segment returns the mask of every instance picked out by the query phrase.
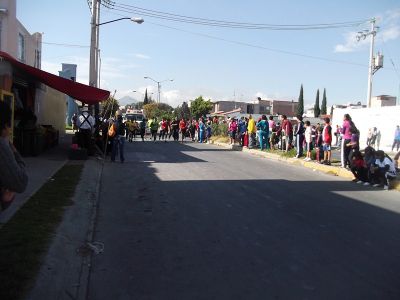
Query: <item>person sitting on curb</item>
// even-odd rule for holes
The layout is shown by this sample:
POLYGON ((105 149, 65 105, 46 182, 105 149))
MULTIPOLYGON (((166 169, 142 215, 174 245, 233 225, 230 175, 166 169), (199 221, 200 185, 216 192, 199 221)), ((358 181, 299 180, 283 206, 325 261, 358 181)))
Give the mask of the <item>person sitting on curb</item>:
POLYGON ((351 162, 351 171, 353 174, 355 178, 353 181, 359 184, 367 182, 367 167, 361 152, 356 150, 353 154, 351 162))
POLYGON ((375 152, 376 159, 374 164, 371 168, 371 172, 376 179, 380 182, 373 185, 374 187, 383 186, 385 190, 388 190, 390 186, 390 180, 396 178, 396 170, 393 162, 391 158, 385 154, 383 150, 379 150, 375 152))
POLYGON ((367 171, 367 179, 364 185, 367 186, 371 184, 374 184, 373 179, 373 177, 371 173, 371 166, 373 166, 375 162, 376 158, 375 157, 375 149, 370 146, 367 146, 364 150, 364 161, 366 165, 367 171))
POLYGON ((15 198, 15 194, 24 192, 27 186, 28 180, 28 176, 25 168, 25 164, 22 158, 10 140, 11 128, 12 113, 9 105, 2 101, 0 101, 0 200, 3 211, 4 210, 9 207, 12 202, 15 198))

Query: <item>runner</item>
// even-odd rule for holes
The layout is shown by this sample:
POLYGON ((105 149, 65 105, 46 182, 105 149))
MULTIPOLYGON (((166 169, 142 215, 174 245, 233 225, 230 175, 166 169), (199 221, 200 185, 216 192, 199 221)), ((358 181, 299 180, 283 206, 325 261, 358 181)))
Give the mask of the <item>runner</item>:
POLYGON ((175 117, 173 121, 171 123, 171 128, 169 136, 169 140, 172 134, 174 141, 178 141, 179 139, 179 134, 180 130, 179 126, 180 122, 179 122, 177 117, 175 117))
POLYGON ((182 118, 179 123, 179 131, 181 135, 181 142, 183 143, 184 140, 186 136, 187 126, 186 122, 184 118, 182 118))

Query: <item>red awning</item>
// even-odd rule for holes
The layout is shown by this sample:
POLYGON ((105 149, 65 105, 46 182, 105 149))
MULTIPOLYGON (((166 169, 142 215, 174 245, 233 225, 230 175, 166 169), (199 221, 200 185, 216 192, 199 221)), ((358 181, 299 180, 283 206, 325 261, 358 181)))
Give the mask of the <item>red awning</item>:
POLYGON ((73 98, 87 104, 94 104, 108 99, 110 92, 106 90, 104 90, 79 83, 55 75, 33 67, 25 64, 18 61, 8 54, 4 52, 0 51, 0 57, 9 62, 15 67, 25 72, 32 77, 48 86, 68 95, 73 98))

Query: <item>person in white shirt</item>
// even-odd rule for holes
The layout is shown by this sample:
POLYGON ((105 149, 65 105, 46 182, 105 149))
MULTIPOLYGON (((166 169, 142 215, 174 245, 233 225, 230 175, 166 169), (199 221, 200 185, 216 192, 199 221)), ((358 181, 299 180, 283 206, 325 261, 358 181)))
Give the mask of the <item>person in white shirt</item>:
POLYGON ((94 132, 95 127, 95 120, 93 116, 91 116, 89 112, 87 107, 83 107, 77 121, 77 125, 79 129, 79 134, 78 143, 81 148, 84 148, 89 150, 91 142, 92 133, 94 132))
POLYGON ((395 166, 392 160, 382 150, 379 150, 375 152, 375 158, 376 158, 375 162, 373 166, 371 166, 371 171, 374 175, 375 181, 376 179, 379 183, 372 185, 375 187, 381 186, 383 184, 385 190, 389 190, 390 180, 396 178, 396 171, 395 166))
POLYGON ((306 158, 303 160, 307 161, 311 161, 312 141, 312 128, 309 120, 305 121, 305 133, 304 135, 306 143, 306 158))

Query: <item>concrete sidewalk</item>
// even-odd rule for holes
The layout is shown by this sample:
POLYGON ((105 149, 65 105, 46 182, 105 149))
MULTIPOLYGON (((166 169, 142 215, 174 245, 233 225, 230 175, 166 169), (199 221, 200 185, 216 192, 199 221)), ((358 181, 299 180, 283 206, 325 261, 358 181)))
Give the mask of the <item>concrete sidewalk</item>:
POLYGON ((40 189, 68 160, 68 149, 71 143, 72 134, 68 133, 59 137, 59 144, 55 147, 50 149, 36 157, 24 157, 29 180, 28 181, 28 185, 24 193, 17 194, 16 198, 10 207, 6 210, 0 213, 0 227, 9 221, 16 212, 24 205, 26 201, 40 189))
MULTIPOLYGON (((224 143, 219 142, 211 141, 211 145, 212 144, 231 149, 234 151, 240 151, 249 153, 256 156, 261 157, 267 158, 295 165, 301 165, 308 168, 328 174, 345 178, 352 179, 354 178, 353 174, 349 170, 336 166, 331 165, 331 166, 315 163, 317 162, 311 161, 307 162, 302 159, 292 158, 283 157, 277 154, 265 152, 258 149, 250 149, 236 145, 232 145, 224 143)), ((392 185, 392 189, 395 190, 400 191, 400 180, 395 180, 392 185)))

